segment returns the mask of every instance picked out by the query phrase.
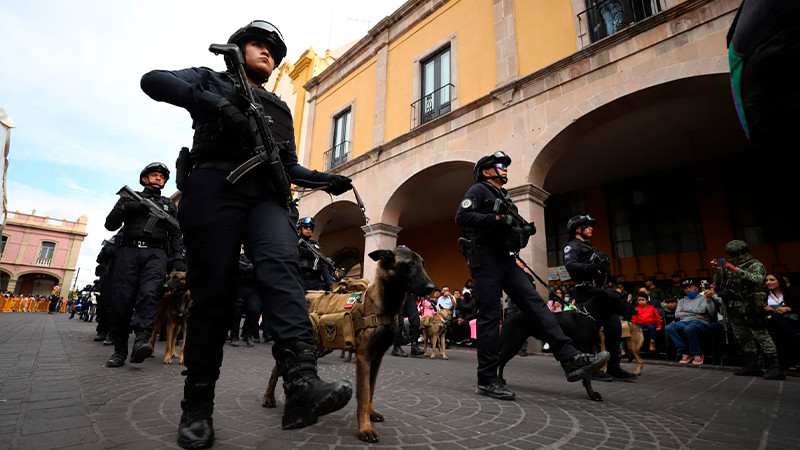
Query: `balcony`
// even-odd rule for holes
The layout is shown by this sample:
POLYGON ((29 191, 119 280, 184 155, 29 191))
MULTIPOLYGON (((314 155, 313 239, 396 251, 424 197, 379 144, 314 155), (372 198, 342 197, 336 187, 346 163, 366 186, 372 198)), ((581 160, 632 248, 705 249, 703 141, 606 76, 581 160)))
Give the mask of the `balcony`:
POLYGON ((36 264, 42 266, 50 266, 52 262, 52 260, 48 258, 39 258, 36 260, 36 264))
POLYGON ((347 161, 350 154, 350 141, 343 141, 325 152, 324 154, 325 160, 325 170, 328 170, 342 164, 347 161))
POLYGON ((451 89, 455 88, 453 84, 448 83, 415 101, 411 105, 411 127, 412 129, 451 111, 451 89))
POLYGON ((577 15, 580 29, 586 31, 581 37, 581 48, 585 47, 606 37, 616 33, 638 21, 654 15, 665 9, 664 0, 596 0, 591 2, 592 6, 577 15))

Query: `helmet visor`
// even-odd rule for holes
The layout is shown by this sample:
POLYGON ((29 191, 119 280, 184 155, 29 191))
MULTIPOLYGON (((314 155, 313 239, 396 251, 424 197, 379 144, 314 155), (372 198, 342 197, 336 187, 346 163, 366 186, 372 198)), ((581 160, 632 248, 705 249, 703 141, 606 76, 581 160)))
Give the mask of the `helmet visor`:
POLYGON ((266 21, 260 20, 255 20, 249 24, 246 28, 253 28, 264 31, 266 33, 275 33, 279 36, 281 40, 284 40, 282 35, 280 31, 276 27, 270 23, 266 21))

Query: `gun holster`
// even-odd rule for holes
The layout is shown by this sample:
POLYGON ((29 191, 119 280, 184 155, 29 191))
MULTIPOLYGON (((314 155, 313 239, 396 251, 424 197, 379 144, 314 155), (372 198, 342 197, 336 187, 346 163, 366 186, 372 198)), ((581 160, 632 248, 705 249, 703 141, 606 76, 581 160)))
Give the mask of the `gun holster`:
POLYGON ((465 258, 469 266, 475 268, 480 267, 481 263, 481 259, 477 247, 476 243, 472 240, 462 237, 458 239, 458 244, 462 254, 465 258))
POLYGON ((179 155, 176 161, 176 185, 179 190, 183 190, 184 185, 187 178, 191 169, 190 160, 190 150, 186 147, 182 147, 179 153, 179 155))

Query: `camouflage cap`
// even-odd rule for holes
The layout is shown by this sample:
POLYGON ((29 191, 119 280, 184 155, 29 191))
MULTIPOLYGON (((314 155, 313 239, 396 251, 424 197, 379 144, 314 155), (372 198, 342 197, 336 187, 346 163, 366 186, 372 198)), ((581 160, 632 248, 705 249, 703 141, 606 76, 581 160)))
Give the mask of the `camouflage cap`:
POLYGON ((747 243, 741 240, 732 240, 725 245, 724 250, 726 253, 732 256, 737 256, 749 252, 749 247, 747 243))

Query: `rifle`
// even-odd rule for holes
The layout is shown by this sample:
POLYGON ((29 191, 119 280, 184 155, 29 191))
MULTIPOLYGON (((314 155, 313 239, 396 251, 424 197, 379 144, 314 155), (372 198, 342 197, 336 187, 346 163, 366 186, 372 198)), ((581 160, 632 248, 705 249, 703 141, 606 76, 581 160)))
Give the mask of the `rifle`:
POLYGON ((129 186, 125 185, 116 193, 121 197, 137 201, 144 205, 148 209, 149 215, 148 221, 145 225, 144 232, 148 233, 152 233, 154 226, 158 220, 165 220, 176 229, 180 229, 179 222, 174 217, 157 205, 151 200, 140 196, 137 192, 133 191, 129 186))
POLYGON ((519 214, 517 210, 511 205, 501 198, 496 198, 494 203, 493 212, 498 215, 506 214, 510 216, 519 223, 519 227, 524 229, 528 226, 529 235, 532 235, 536 233, 535 225, 531 222, 529 222, 519 214))
POLYGON ((292 196, 289 182, 282 163, 279 156, 278 149, 271 132, 270 125, 273 119, 266 115, 261 104, 257 102, 245 73, 244 66, 245 62, 238 46, 234 44, 213 44, 209 47, 209 51, 217 55, 223 55, 228 68, 235 77, 234 81, 237 93, 247 101, 248 107, 245 112, 256 125, 256 146, 253 150, 253 156, 232 171, 227 178, 230 183, 234 184, 243 176, 255 167, 265 163, 269 178, 278 194, 285 199, 287 210, 292 202, 292 196))
POLYGON ((300 238, 299 240, 299 244, 303 245, 316 256, 317 256, 319 260, 330 266, 331 270, 335 273, 336 269, 335 264, 328 258, 323 255, 319 250, 304 239, 300 238))

